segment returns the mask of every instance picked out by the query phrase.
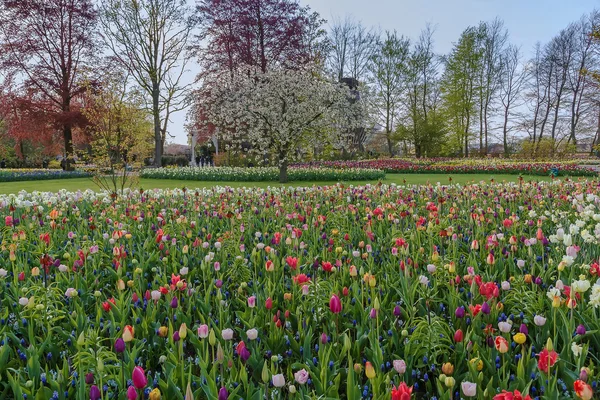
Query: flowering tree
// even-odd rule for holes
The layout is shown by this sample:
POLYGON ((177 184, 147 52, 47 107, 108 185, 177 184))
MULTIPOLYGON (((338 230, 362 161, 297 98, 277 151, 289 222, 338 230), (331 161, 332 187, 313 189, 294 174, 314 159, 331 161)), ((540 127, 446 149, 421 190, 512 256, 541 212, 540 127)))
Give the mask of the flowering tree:
POLYGON ((234 151, 248 151, 250 146, 253 151, 269 152, 277 157, 280 173, 280 182, 287 182, 287 169, 290 159, 297 158, 305 154, 306 148, 317 143, 331 142, 339 146, 347 142, 350 129, 355 123, 348 110, 353 106, 347 86, 325 80, 317 74, 315 68, 309 67, 296 70, 277 69, 263 74, 242 76, 232 83, 228 76, 211 84, 211 89, 205 98, 208 114, 208 121, 219 127, 222 138, 232 143, 234 151))

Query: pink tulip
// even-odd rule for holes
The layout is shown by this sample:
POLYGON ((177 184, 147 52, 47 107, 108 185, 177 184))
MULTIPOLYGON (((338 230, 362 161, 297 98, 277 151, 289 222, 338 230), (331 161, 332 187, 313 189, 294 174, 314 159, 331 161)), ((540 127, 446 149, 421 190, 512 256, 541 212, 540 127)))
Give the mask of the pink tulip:
POLYGON ((132 386, 129 386, 128 390, 127 391, 127 396, 128 400, 136 400, 137 398, 137 393, 136 389, 132 386))
POLYGON ((335 294, 333 294, 330 299, 329 305, 331 312, 335 314, 339 314, 342 310, 342 306, 340 298, 335 294))
POLYGON ((143 389, 147 384, 147 379, 144 371, 141 367, 137 366, 136 366, 133 371, 132 376, 132 380, 135 387, 135 388, 139 389, 143 389))

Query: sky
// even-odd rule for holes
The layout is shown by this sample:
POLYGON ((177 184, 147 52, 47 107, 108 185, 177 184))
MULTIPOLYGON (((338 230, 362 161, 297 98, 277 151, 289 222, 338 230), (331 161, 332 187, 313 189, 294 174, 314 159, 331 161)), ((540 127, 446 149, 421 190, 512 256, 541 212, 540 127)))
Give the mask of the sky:
MULTIPOLYGON (((520 46, 524 56, 529 57, 536 42, 545 43, 561 30, 595 8, 600 9, 600 0, 300 0, 300 5, 307 5, 331 23, 336 17, 350 16, 368 26, 378 27, 382 30, 395 30, 400 34, 415 40, 428 22, 435 27, 435 48, 438 53, 448 53, 463 30, 469 26, 476 25, 481 21, 489 21, 498 17, 503 20, 510 36, 511 43, 520 46)), ((170 141, 183 144, 188 143, 184 127, 186 111, 181 111, 174 115, 169 126, 169 132, 175 136, 170 141)), ((190 81, 197 72, 197 65, 191 65, 187 76, 190 81)))

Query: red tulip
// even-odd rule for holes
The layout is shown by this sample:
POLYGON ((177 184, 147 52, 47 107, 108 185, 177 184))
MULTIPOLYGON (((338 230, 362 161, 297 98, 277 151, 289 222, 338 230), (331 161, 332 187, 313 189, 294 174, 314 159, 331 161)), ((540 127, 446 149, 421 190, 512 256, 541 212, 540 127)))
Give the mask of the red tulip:
POLYGON ((270 310, 271 308, 272 310, 273 303, 271 298, 269 296, 265 302, 265 307, 270 310))
POLYGON ((289 256, 286 258, 286 262, 288 265, 292 270, 296 270, 298 265, 298 258, 289 256))
POLYGON ((408 386, 405 382, 403 382, 397 387, 394 386, 392 389, 391 398, 393 400, 410 400, 411 398, 412 390, 413 388, 408 386))
POLYGON ((331 312, 335 314, 339 314, 342 310, 342 306, 340 298, 335 294, 333 294, 330 299, 329 305, 331 312))
POLYGON ((137 366, 136 366, 133 371, 132 376, 132 380, 135 387, 135 388, 139 389, 143 389, 147 384, 147 379, 144 371, 141 367, 137 366))
POLYGON ((583 400, 588 400, 592 399, 593 395, 593 391, 590 385, 581 380, 578 380, 574 382, 574 390, 577 396, 583 400))
POLYGON ((464 337, 464 335, 461 329, 459 329, 455 332, 454 337, 454 341, 457 343, 459 343, 463 341, 464 337))
POLYGON ((532 400, 532 399, 529 395, 525 396, 523 396, 517 389, 513 392, 503 391, 503 392, 493 397, 493 400, 532 400))
POLYGON ((555 364, 558 359, 558 354, 554 350, 550 351, 545 347, 540 354, 539 352, 538 367, 543 373, 548 373, 549 369, 555 364))

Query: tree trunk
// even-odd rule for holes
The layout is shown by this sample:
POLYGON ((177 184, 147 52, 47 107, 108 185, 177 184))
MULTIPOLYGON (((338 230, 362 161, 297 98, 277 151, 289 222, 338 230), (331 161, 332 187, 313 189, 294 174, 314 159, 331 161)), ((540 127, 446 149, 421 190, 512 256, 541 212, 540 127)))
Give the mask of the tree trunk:
POLYGON ((155 144, 154 159, 153 166, 159 168, 162 166, 163 145, 163 141, 161 129, 160 117, 159 100, 160 94, 159 87, 158 83, 153 83, 153 87, 152 96, 153 106, 152 110, 154 127, 154 138, 155 144))
POLYGON ((386 138, 387 142, 388 150, 390 154, 390 157, 392 157, 394 156, 393 149, 393 145, 391 139, 391 132, 387 132, 389 133, 386 133, 386 138))
POLYGON ((65 144, 65 170, 70 171, 74 169, 73 165, 73 160, 74 154, 72 138, 72 128, 70 124, 65 124, 63 127, 63 136, 65 144))
POLYGON ((286 155, 284 153, 280 153, 279 156, 279 179, 280 183, 287 183, 288 181, 288 163, 286 155))

